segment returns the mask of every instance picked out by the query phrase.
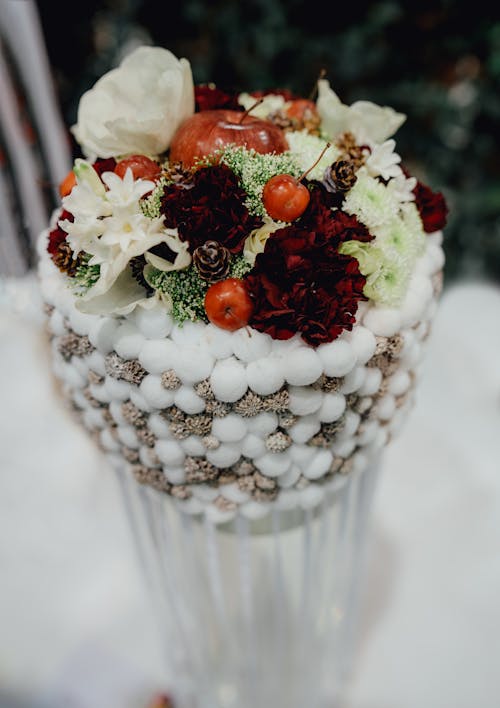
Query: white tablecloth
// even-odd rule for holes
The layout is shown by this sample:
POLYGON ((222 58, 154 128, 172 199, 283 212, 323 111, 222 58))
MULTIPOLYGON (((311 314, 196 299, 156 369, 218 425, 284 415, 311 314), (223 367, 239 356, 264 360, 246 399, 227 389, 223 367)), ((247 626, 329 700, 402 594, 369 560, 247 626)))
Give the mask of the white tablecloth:
MULTIPOLYGON (((500 289, 482 282, 452 286, 444 294, 429 344, 416 404, 402 433, 388 448, 374 506, 369 566, 364 589, 360 639, 345 708, 499 708, 500 696, 500 289)), ((150 694, 164 686, 160 651, 151 613, 135 562, 135 557, 112 473, 83 430, 78 427, 62 405, 48 373, 48 356, 41 330, 35 284, 29 279, 0 288, 0 705, 47 706, 51 708, 142 708, 150 694)))

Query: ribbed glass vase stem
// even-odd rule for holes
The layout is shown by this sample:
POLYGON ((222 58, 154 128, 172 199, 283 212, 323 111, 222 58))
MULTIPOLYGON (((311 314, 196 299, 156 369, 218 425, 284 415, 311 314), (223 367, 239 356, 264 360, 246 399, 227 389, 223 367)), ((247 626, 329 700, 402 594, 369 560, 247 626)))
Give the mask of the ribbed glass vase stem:
POLYGON ((372 499, 380 465, 378 460, 364 470, 340 479, 315 509, 271 511, 265 518, 254 522, 241 516, 223 525, 183 513, 171 499, 117 472, 142 566, 154 606, 175 686, 168 688, 175 695, 177 708, 335 708, 350 664, 358 610, 358 591, 362 578, 363 555, 372 499))

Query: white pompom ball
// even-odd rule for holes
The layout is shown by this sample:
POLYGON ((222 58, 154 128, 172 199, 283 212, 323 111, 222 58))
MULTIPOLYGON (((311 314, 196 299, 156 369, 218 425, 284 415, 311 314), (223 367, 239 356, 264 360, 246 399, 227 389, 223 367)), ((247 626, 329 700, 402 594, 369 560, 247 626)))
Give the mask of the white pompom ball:
POLYGON ((142 381, 139 387, 140 393, 151 407, 161 409, 171 406, 174 401, 174 392, 164 388, 161 382, 161 377, 157 375, 149 374, 142 381))
POLYGON ((366 367, 364 383, 359 387, 358 392, 361 396, 371 396, 375 394, 379 389, 382 381, 382 374, 380 370, 376 367, 366 367))
POLYGON ((89 368, 86 359, 79 357, 73 357, 70 366, 73 366, 83 377, 88 378, 88 372, 89 368))
POLYGON ((273 432, 278 427, 278 417, 276 413, 270 412, 264 412, 248 419, 247 422, 248 431, 258 436, 263 437, 273 432))
POLYGON ((290 386, 289 391, 290 399, 288 409, 295 415, 305 415, 315 413, 322 406, 323 395, 321 391, 310 387, 300 387, 290 386))
POLYGON ((315 447, 303 444, 293 443, 288 449, 291 459, 302 469, 310 463, 313 458, 316 451, 315 447))
POLYGON ((55 309, 52 313, 49 320, 49 328, 50 332, 56 336, 60 336, 65 334, 67 330, 65 325, 64 318, 62 314, 59 310, 55 309))
POLYGON ((155 450, 158 457, 164 464, 170 467, 176 467, 183 464, 185 458, 185 454, 179 442, 172 440, 163 440, 158 440, 155 444, 155 450))
POLYGON ((219 487, 219 491, 222 496, 228 500, 237 504, 241 504, 247 502, 250 498, 249 494, 241 490, 235 482, 230 484, 224 484, 219 487))
POLYGON ((100 375, 104 376, 106 373, 105 363, 105 359, 103 355, 98 351, 94 350, 87 358, 89 369, 100 375))
POLYGON ((304 509, 312 509, 318 506, 324 498, 325 493, 322 485, 315 484, 311 484, 299 491, 299 496, 298 498, 300 506, 304 509))
POLYGON ((102 429, 105 423, 103 418, 102 411, 98 409, 90 407, 84 411, 83 416, 83 421, 85 426, 91 430, 102 429))
POLYGON ((369 445, 375 438, 378 432, 380 426, 377 420, 370 420, 365 422, 364 422, 358 433, 357 438, 359 444, 363 446, 369 445))
POLYGON ((339 430, 338 437, 340 439, 346 439, 354 436, 358 429, 360 422, 360 415, 354 411, 348 409, 345 414, 344 421, 341 430, 339 430))
POLYGON ((233 347, 232 342, 233 336, 232 332, 220 328, 210 323, 206 326, 200 341, 200 345, 207 349, 208 352, 217 359, 224 359, 230 357, 233 353, 233 347))
POLYGON ((160 304, 150 309, 139 306, 135 309, 134 316, 134 320, 139 330, 146 339, 163 339, 171 332, 173 325, 173 319, 160 304))
POLYGON ((254 460, 254 464, 259 470, 263 474, 270 477, 277 477, 287 471, 292 464, 290 456, 286 451, 282 453, 267 453, 261 457, 254 460))
POLYGON ((204 515, 207 520, 211 523, 216 524, 221 524, 226 523, 232 520, 236 515, 236 509, 222 509, 217 506, 211 504, 206 506, 204 510, 204 515))
POLYGON ((290 467, 286 472, 279 476, 278 481, 280 488, 284 489, 289 488, 296 484, 302 472, 301 468, 296 464, 292 463, 290 467))
POLYGON ((191 414, 196 414, 202 412, 205 408, 205 403, 204 399, 197 395, 193 388, 191 386, 183 385, 174 392, 174 404, 180 409, 186 413, 191 414))
POLYGON ((224 402, 234 402, 243 396, 247 389, 247 382, 246 373, 244 365, 232 356, 221 361, 217 361, 211 374, 210 381, 213 392, 216 398, 224 402))
POLYGON ((335 441, 331 446, 331 450, 334 454, 345 458, 350 457, 354 450, 356 446, 356 440, 353 438, 346 438, 348 439, 335 441))
POLYGON ((297 443, 305 443, 319 431, 321 426, 319 419, 313 415, 309 415, 299 419, 298 421, 291 426, 288 432, 293 441, 297 443))
POLYGON ((182 500, 178 499, 174 499, 177 506, 185 513, 191 515, 195 515, 202 514, 205 510, 205 505, 200 501, 193 496, 190 497, 190 498, 182 500))
POLYGON ((89 388, 90 392, 95 399, 102 403, 110 403, 113 399, 113 398, 105 387, 104 385, 90 385, 89 388))
POLYGON ((347 374, 344 379, 340 391, 342 393, 347 395, 356 391, 362 386, 365 380, 367 367, 361 366, 357 366, 347 374))
POLYGON ((243 327, 232 333, 232 343, 233 351, 236 357, 245 362, 249 362, 257 360, 267 356, 271 352, 272 344, 272 338, 267 334, 245 327, 243 327))
POLYGON ((385 421, 390 419, 393 416, 396 409, 395 399, 393 395, 387 394, 378 401, 376 408, 376 414, 378 418, 385 421))
POLYGON ((196 456, 205 456, 206 449, 200 437, 195 435, 192 435, 179 442, 187 455, 196 456))
POLYGON ((268 395, 274 393, 280 389, 284 385, 283 364, 281 358, 269 356, 250 362, 247 367, 246 372, 248 385, 254 392, 260 395, 268 395))
POLYGON ((94 325, 100 320, 100 316, 83 313, 73 307, 69 314, 69 320, 71 328, 75 333, 81 336, 88 334, 92 327, 94 325))
POLYGON ((290 384, 299 386, 312 384, 319 378, 323 371, 323 364, 318 354, 312 348, 300 347, 295 349, 282 358, 285 377, 290 384))
POLYGON ((346 375, 354 366, 356 362, 356 354, 354 349, 349 342, 344 339, 337 339, 328 343, 322 344, 317 348, 317 352, 322 364, 323 372, 330 377, 341 377, 346 375))
POLYGON ((205 325, 201 322, 195 322, 187 321, 181 324, 174 324, 170 335, 173 341, 181 348, 198 344, 205 330, 205 325))
POLYGON ((292 351, 298 348, 304 348, 304 341, 298 333, 291 338, 286 340, 272 339, 272 352, 280 356, 287 356, 292 351))
POLYGON ((241 444, 237 443, 221 443, 217 449, 205 451, 207 460, 217 467, 222 467, 220 468, 228 467, 236 463, 241 456, 241 444))
POLYGON ((200 346, 184 345, 179 345, 173 368, 183 383, 191 384, 201 381, 210 376, 214 365, 214 360, 213 356, 200 346))
POLYGON ((200 484, 192 486, 192 491, 194 496, 201 501, 207 504, 212 502, 216 499, 219 494, 218 489, 205 484, 200 484))
POLYGON ((254 434, 249 434, 242 440, 242 455, 251 459, 259 457, 267 453, 267 449, 264 440, 260 437, 254 434))
POLYGON ((365 365, 373 355, 376 348, 376 338, 372 331, 365 327, 357 324, 350 333, 347 334, 347 338, 354 350, 356 357, 356 363, 359 365, 365 365))
POLYGON ((130 394, 131 386, 128 382, 122 381, 109 376, 105 377, 104 385, 110 396, 113 400, 124 401, 128 398, 130 394))
POLYGON ((163 340, 146 340, 143 345, 139 354, 139 360, 142 366, 151 374, 160 374, 165 371, 171 369, 177 357, 177 347, 170 339, 163 340))
POLYGON ((118 437, 123 444, 130 448, 134 449, 138 449, 140 445, 139 441, 136 434, 135 430, 132 426, 128 425, 122 425, 117 427, 117 433, 118 437))
POLYGON ((93 322, 88 332, 88 336, 90 341, 101 353, 106 354, 110 353, 114 347, 114 338, 119 325, 115 319, 107 317, 102 317, 93 322))
POLYGON ((365 313, 363 320, 364 325, 376 335, 389 337, 394 335, 401 329, 401 315, 398 309, 379 306, 373 306, 365 313))
POLYGON ((240 416, 234 413, 230 413, 222 418, 214 418, 212 425, 212 434, 218 439, 223 442, 236 442, 241 440, 247 435, 247 426, 244 419, 240 416))
POLYGON ((129 322, 127 322, 120 325, 115 335, 115 342, 114 347, 119 356, 127 360, 135 359, 138 357, 145 340, 143 336, 137 328, 129 322))
POLYGON ((184 483, 186 478, 186 473, 184 467, 180 466, 166 466, 162 469, 168 481, 172 484, 176 485, 184 483))
POLYGON ((128 424, 122 413, 122 402, 116 401, 114 400, 110 402, 109 407, 110 414, 117 425, 126 425, 128 424))
POLYGON ((321 422, 330 423, 339 419, 345 411, 346 405, 346 399, 341 393, 335 392, 330 393, 324 393, 321 406, 317 414, 319 419, 321 422))
POLYGON ((134 388, 131 388, 130 395, 130 399, 133 404, 143 412, 150 412, 153 408, 148 402, 138 389, 134 388))
POLYGON ((112 452, 118 451, 120 449, 120 445, 118 441, 113 437, 109 429, 105 429, 100 432, 100 439, 101 443, 105 450, 112 452))
POLYGON ((147 446, 143 445, 139 448, 139 458, 142 464, 148 467, 158 468, 161 466, 157 459, 156 454, 153 449, 147 446))
POLYGON ((395 396, 403 395, 409 388, 411 384, 411 379, 409 373, 406 371, 401 370, 394 373, 390 378, 388 384, 388 391, 395 396))
POLYGON ((332 453, 328 450, 322 449, 318 449, 309 464, 304 468, 303 473, 306 478, 311 479, 318 479, 327 473, 333 461, 332 453))
POLYGON ((171 439, 172 435, 168 423, 163 416, 157 413, 151 413, 148 420, 148 424, 149 428, 153 434, 157 437, 165 439, 171 439))
POLYGON ((87 384, 87 377, 70 364, 63 363, 60 369, 60 375, 66 383, 72 387, 77 388, 84 388, 87 384))

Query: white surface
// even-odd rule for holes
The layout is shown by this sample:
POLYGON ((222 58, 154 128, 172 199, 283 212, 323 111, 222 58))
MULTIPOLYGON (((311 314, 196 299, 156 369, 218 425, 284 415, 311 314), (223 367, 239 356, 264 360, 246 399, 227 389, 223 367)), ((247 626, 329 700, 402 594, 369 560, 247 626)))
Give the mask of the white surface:
MULTIPOLYGON (((399 438, 393 441, 386 454, 385 467, 375 501, 368 570, 355 668, 345 708, 497 708, 500 700, 500 428, 500 289, 480 283, 460 285, 445 292, 431 336, 415 407, 399 438)), ((0 707, 9 708, 14 703, 4 695, 34 698, 51 708, 143 708, 149 694, 162 687, 162 660, 152 617, 135 564, 133 550, 112 473, 83 430, 72 419, 61 402, 49 376, 48 355, 38 324, 36 292, 28 283, 4 293, 0 316, 0 531, 0 707)))

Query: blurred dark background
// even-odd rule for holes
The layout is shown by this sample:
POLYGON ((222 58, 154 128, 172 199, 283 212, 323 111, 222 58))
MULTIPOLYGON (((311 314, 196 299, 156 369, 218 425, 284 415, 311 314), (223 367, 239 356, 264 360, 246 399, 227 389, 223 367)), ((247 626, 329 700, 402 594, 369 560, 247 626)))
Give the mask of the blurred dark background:
MULTIPOLYGON (((186 0, 174 3, 149 0, 115 0, 68 3, 40 0, 39 8, 64 120, 69 127, 75 122, 79 98, 103 73, 118 64, 122 56, 137 44, 157 44, 190 61, 195 83, 214 82, 222 88, 238 90, 284 87, 308 97, 322 68, 344 104, 362 98, 391 106, 407 115, 407 120, 396 136, 399 151, 410 171, 445 196, 451 210, 444 240, 447 254, 446 282, 470 276, 500 281, 500 11, 493 3, 452 0, 408 2, 389 0, 332 3, 327 21, 323 5, 303 0, 247 0, 243 2, 186 0)), ((75 156, 79 155, 78 145, 73 145, 75 156)))

